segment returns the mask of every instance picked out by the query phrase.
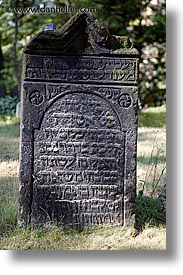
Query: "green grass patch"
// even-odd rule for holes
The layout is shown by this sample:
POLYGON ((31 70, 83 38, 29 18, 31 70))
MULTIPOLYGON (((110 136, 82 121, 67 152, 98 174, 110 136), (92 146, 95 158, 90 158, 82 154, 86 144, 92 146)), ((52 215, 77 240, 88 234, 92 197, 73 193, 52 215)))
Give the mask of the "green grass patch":
POLYGON ((19 124, 20 126, 20 122, 19 118, 18 118, 14 116, 6 116, 4 119, 0 118, 0 136, 6 136, 8 138, 15 138, 20 136, 20 129, 19 124))
POLYGON ((166 216, 165 212, 164 211, 163 213, 158 200, 153 198, 152 196, 147 196, 142 194, 142 190, 138 195, 136 201, 136 227, 138 230, 142 230, 147 224, 151 226, 154 226, 165 225, 166 221, 166 216))
POLYGON ((138 126, 141 127, 148 127, 161 128, 166 126, 166 113, 143 113, 143 112, 138 114, 138 126))
POLYGON ((18 190, 17 181, 17 177, 12 177, 14 178, 8 177, 2 177, 4 178, 0 178, 0 235, 4 234, 4 232, 7 232, 15 228, 15 227, 17 223, 17 200, 18 190))
POLYGON ((162 107, 152 107, 142 111, 138 113, 138 126, 141 127, 149 127, 158 128, 162 128, 166 126, 166 110, 165 106, 160 106, 162 107))
POLYGON ((0 235, 5 234, 3 233, 13 229, 16 225, 17 202, 18 186, 18 167, 19 145, 19 118, 7 116, 6 119, 0 119, 0 235))

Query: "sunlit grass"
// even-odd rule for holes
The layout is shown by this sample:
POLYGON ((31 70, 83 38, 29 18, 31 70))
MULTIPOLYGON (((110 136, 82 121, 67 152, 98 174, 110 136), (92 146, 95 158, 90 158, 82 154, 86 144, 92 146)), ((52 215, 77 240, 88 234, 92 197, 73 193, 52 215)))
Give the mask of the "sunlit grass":
POLYGON ((18 249, 31 250, 37 249, 42 250, 133 250, 162 250, 166 249, 166 232, 164 226, 156 227, 146 227, 143 232, 136 236, 135 231, 132 227, 118 227, 120 226, 111 227, 87 229, 81 232, 76 231, 72 230, 67 231, 67 232, 61 229, 54 226, 47 231, 34 230, 28 229, 25 230, 17 229, 4 239, 0 243, 0 249, 11 249, 20 250, 18 249))
POLYGON ((0 235, 7 231, 8 231, 15 227, 16 223, 17 202, 18 186, 18 167, 19 145, 19 119, 15 117, 11 118, 6 116, 6 120, 0 120, 0 235))
POLYGON ((166 128, 161 128, 155 129, 153 128, 139 127, 138 131, 138 135, 137 158, 137 185, 140 190, 145 180, 149 183, 146 186, 146 190, 152 188, 152 184, 156 182, 160 178, 159 182, 158 186, 160 191, 166 180, 166 175, 165 171, 161 177, 162 170, 166 168, 166 128))

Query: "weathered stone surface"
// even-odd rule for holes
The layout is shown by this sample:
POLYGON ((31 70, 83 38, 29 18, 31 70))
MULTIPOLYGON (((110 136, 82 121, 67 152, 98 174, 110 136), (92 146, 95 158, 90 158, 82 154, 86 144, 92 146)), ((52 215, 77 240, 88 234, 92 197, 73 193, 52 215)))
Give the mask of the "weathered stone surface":
POLYGON ((134 222, 136 190, 136 162, 137 114, 138 53, 127 37, 122 38, 110 35, 107 30, 96 23, 90 14, 77 14, 66 23, 59 32, 41 32, 28 44, 24 51, 22 98, 21 147, 20 161, 18 222, 23 227, 30 222, 37 224, 53 221, 60 225, 68 225, 75 228, 80 228, 86 226, 111 225, 124 225, 134 222))
POLYGON ((64 55, 71 54, 69 55, 81 54, 85 55, 114 54, 119 54, 134 55, 138 56, 138 52, 133 46, 132 42, 126 37, 118 36, 114 36, 109 33, 108 30, 96 22, 91 15, 83 13, 79 13, 74 16, 59 30, 55 32, 41 32, 31 40, 31 41, 26 47, 25 52, 26 54, 51 55, 64 55))

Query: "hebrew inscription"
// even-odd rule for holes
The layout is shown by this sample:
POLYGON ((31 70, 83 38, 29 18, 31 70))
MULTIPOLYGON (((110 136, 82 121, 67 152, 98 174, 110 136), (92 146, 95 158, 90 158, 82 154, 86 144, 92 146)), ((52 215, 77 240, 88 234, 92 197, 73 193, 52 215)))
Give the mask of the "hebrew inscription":
POLYGON ((32 105, 37 106, 54 99, 63 93, 70 91, 72 92, 75 91, 79 91, 81 92, 83 90, 88 89, 88 93, 94 90, 101 95, 102 95, 107 99, 121 107, 125 109, 127 109, 133 105, 133 100, 132 95, 134 92, 134 87, 125 86, 112 87, 108 87, 103 85, 97 86, 99 85, 87 85, 87 88, 85 86, 79 85, 76 86, 72 84, 68 85, 58 84, 44 84, 44 81, 41 85, 41 87, 40 88, 38 83, 36 88, 35 90, 35 85, 34 87, 30 81, 23 85, 25 90, 30 90, 30 94, 28 98, 28 99, 31 104, 32 105))
POLYGON ((44 80, 56 80, 70 82, 77 81, 82 82, 86 81, 90 81, 94 83, 101 80, 106 82, 104 83, 127 83, 136 84, 138 79, 137 68, 138 66, 137 59, 133 58, 119 59, 121 58, 89 57, 79 57, 75 58, 69 57, 65 58, 51 57, 29 56, 27 62, 27 66, 25 72, 25 76, 27 80, 41 79, 44 80))
POLYGON ((81 93, 73 93, 64 96, 55 102, 44 115, 40 130, 35 130, 34 135, 34 186, 33 213, 34 218, 40 221, 40 219, 47 220, 51 219, 71 225, 75 227, 80 226, 87 226, 107 224, 123 224, 123 202, 122 198, 123 188, 124 159, 125 149, 125 132, 122 132, 118 117, 107 101, 93 94, 81 93))

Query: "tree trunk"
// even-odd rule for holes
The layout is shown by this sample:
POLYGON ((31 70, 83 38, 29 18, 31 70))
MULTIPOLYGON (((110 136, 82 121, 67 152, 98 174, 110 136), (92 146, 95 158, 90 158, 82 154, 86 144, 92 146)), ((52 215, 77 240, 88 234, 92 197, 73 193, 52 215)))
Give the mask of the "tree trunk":
POLYGON ((1 47, 1 36, 0 39, 0 70, 2 70, 3 66, 3 55, 1 47))
MULTIPOLYGON (((18 15, 15 11, 14 13, 15 19, 15 27, 14 42, 14 58, 15 70, 17 81, 18 87, 19 92, 21 88, 20 78, 20 75, 18 62, 17 53, 17 42, 18 26, 18 15)), ((15 3, 15 8, 19 7, 18 6, 19 0, 16 0, 15 3)))

